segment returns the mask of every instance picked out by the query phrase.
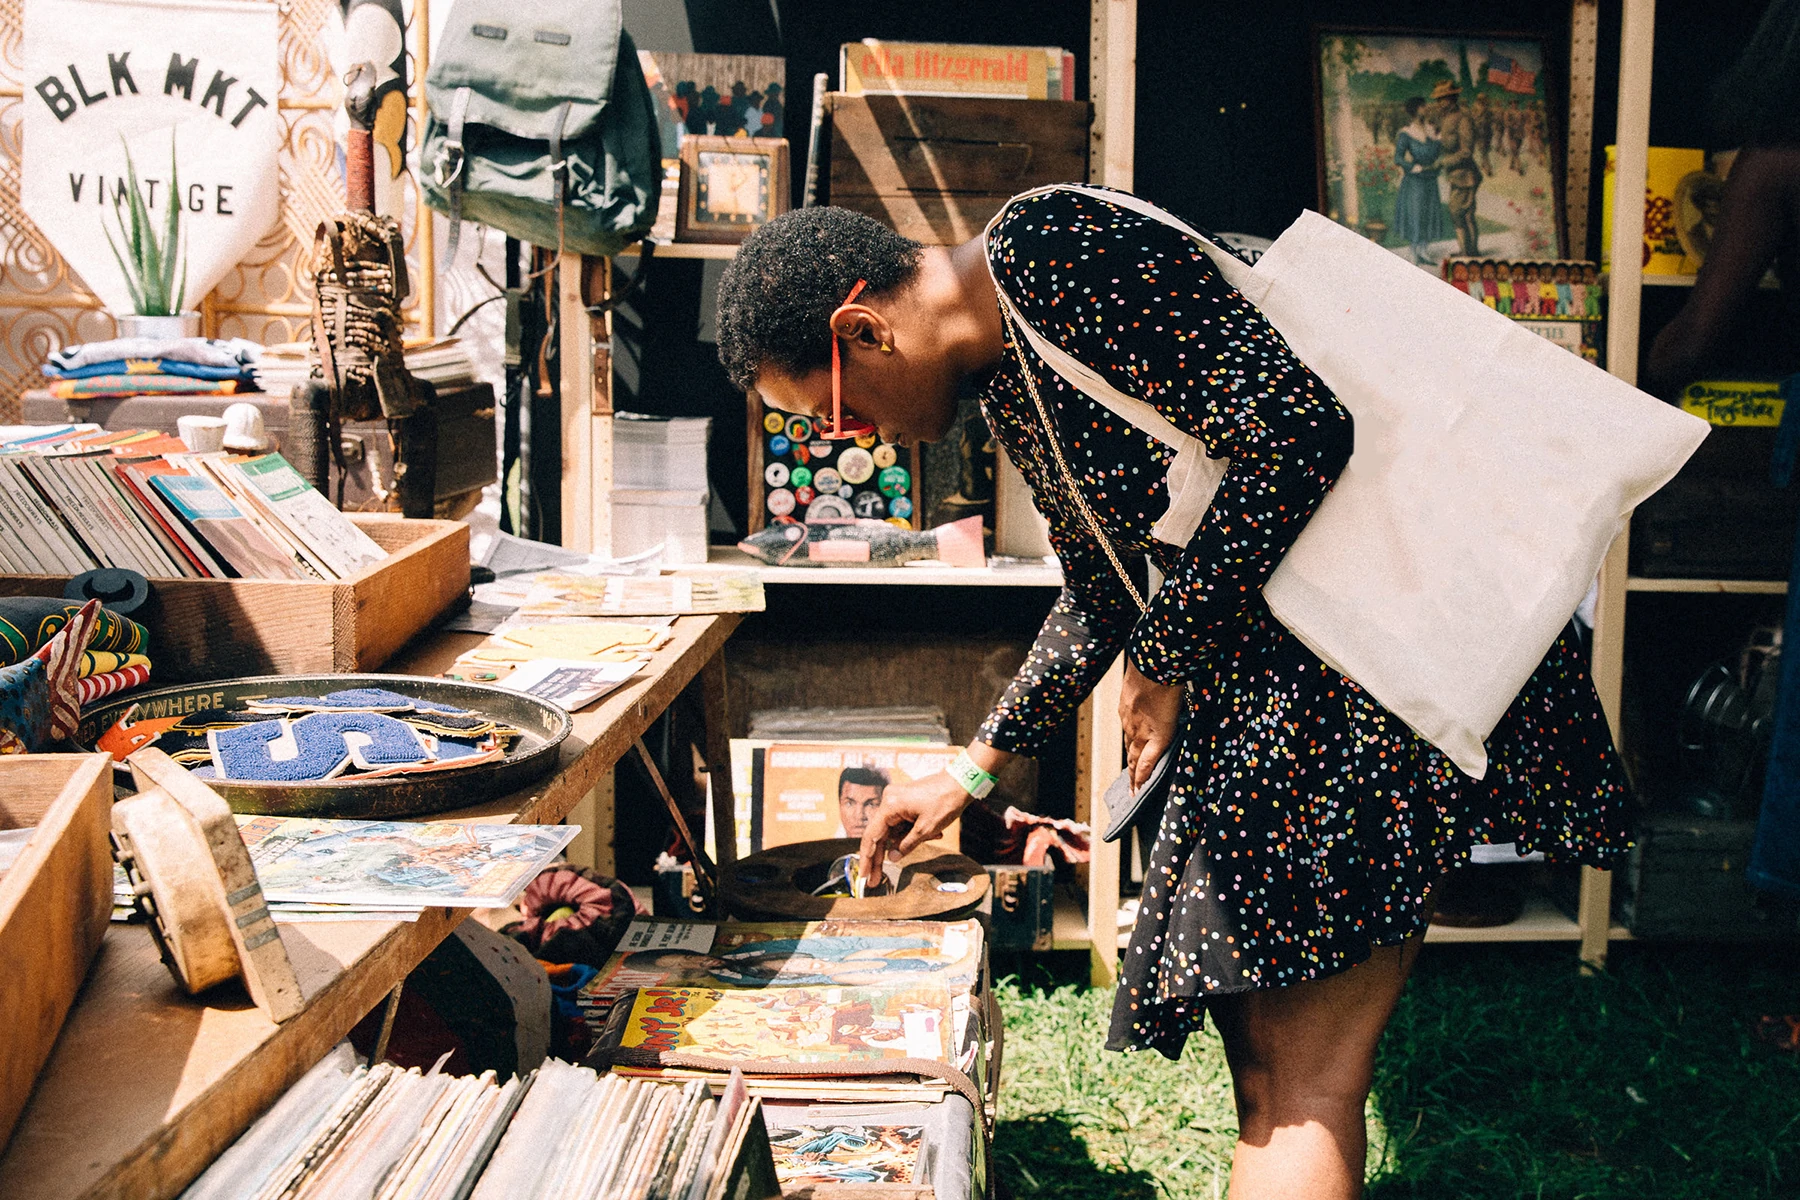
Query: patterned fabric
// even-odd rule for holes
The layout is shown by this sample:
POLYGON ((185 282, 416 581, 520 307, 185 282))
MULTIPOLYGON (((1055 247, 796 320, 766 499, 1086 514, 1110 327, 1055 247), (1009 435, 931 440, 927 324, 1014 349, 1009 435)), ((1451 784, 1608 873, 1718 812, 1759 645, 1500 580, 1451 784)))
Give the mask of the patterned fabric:
POLYGON ((78 680, 83 647, 90 641, 101 614, 99 601, 91 601, 73 610, 73 616, 57 620, 58 632, 26 659, 0 668, 0 753, 20 753, 44 751, 51 743, 70 740, 78 727, 81 702, 78 695, 78 680))
POLYGON ((1351 681, 1324 665, 1268 614, 1260 589, 1348 460, 1353 436, 1348 412, 1190 241, 1166 225, 1073 192, 1054 192, 1011 204, 990 241, 989 256, 1008 295, 1034 326, 1121 391, 1142 399, 1231 463, 1207 516, 1185 549, 1153 541, 1149 529, 1166 509, 1167 449, 1060 380, 1030 349, 1012 345, 984 393, 983 412, 1045 511, 1067 582, 1026 663, 978 734, 997 748, 1032 754, 1070 716, 1120 650, 1150 679, 1188 685, 1192 735, 1181 747, 1117 995, 1109 1048, 1154 1048, 1174 1058, 1202 1022, 1206 997, 1322 978, 1366 960, 1373 949, 1424 932, 1427 889, 1477 843, 1515 841, 1559 861, 1604 865, 1628 849, 1625 783, 1581 653, 1571 633, 1560 638, 1488 741, 1490 768, 1484 781, 1470 781, 1351 681), (1166 579, 1143 619, 1069 499, 1020 372, 1028 360, 1080 489, 1123 557, 1150 556, 1166 579))
POLYGON ((82 676, 77 682, 78 703, 84 708, 100 699, 148 683, 150 676, 150 669, 147 661, 134 663, 112 671, 82 676))
MULTIPOLYGON (((62 598, 27 597, 0 597, 0 665, 16 664, 36 652, 62 629, 69 619, 82 609, 82 604, 62 598)), ((87 650, 136 654, 147 653, 149 642, 148 631, 141 625, 109 610, 101 609, 87 650)))

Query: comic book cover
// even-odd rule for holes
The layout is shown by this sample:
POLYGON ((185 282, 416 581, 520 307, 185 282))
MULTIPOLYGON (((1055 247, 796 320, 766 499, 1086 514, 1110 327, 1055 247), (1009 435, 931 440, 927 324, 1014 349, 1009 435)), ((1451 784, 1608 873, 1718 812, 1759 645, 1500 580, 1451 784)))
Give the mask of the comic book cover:
MULTIPOLYGON (((753 756, 751 844, 757 850, 815 840, 861 836, 890 785, 913 783, 946 770, 961 751, 961 746, 899 742, 780 742, 753 756)), ((952 853, 960 849, 960 824, 958 820, 930 844, 952 853)))
POLYGON ((939 986, 951 994, 959 1011, 977 980, 982 959, 983 932, 977 920, 952 922, 831 920, 808 922, 722 924, 641 919, 633 922, 611 958, 576 999, 591 1029, 598 1031, 616 1000, 637 988, 697 986, 724 990, 756 989, 774 986, 939 986))
POLYGON ((474 824, 439 822, 380 822, 269 816, 239 816, 236 821, 268 901, 325 901, 343 904, 409 904, 460 907, 506 907, 579 831, 577 826, 474 824))
POLYGON ((901 1124, 871 1121, 846 1122, 825 1119, 769 1129, 779 1183, 785 1188, 826 1184, 912 1183, 925 1130, 922 1123, 901 1124))
POLYGON ((949 1034, 950 994, 940 986, 913 986, 897 989, 838 987, 782 987, 750 992, 704 988, 644 988, 616 1006, 605 1036, 619 1064, 655 1066, 666 1053, 690 1054, 725 1060, 776 1060, 791 1063, 821 1063, 914 1058, 947 1063, 951 1058, 949 1034))

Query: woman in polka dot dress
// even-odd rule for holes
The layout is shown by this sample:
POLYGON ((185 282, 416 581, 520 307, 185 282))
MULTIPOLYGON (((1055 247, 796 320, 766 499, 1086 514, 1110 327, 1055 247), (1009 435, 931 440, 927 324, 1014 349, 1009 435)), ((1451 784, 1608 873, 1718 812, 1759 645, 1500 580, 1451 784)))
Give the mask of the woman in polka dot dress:
MULTIPOLYGON (((1489 775, 1473 782, 1347 678, 1327 667, 1269 615, 1260 589, 1345 465, 1353 446, 1350 414, 1194 244, 1174 229, 1092 195, 1058 189, 1011 201, 985 242, 923 248, 858 215, 825 207, 782 216, 748 239, 720 286, 720 354, 735 381, 780 407, 831 423, 871 421, 891 439, 933 440, 948 430, 960 388, 977 389, 987 419, 1046 514, 1066 585, 1025 664, 967 750, 974 767, 991 774, 1011 755, 1036 753, 1122 652, 1128 766, 1140 781, 1169 745, 1183 704, 1188 716, 1115 1003, 1109 1048, 1158 1050, 1173 1058, 1210 1011, 1226 1043, 1241 1121, 1231 1195, 1327 1198, 1360 1195, 1364 1152, 1363 1112, 1375 1050, 1427 925, 1432 885, 1479 843, 1513 843, 1561 862, 1607 865, 1626 849, 1623 778, 1578 644, 1561 636, 1489 740, 1489 775), (1231 462, 1208 512, 1186 548, 1156 541, 1150 529, 1167 507, 1168 449, 1060 379, 1004 322, 993 290, 996 278, 1019 313, 1058 347, 1231 462), (1124 561, 1149 555, 1165 579, 1141 615, 1056 464, 1055 440, 1091 513, 1124 561), (1039 416, 1034 384, 1054 429, 1039 416)), ((863 842, 866 864, 935 836, 983 789, 968 772, 890 788, 863 842)))

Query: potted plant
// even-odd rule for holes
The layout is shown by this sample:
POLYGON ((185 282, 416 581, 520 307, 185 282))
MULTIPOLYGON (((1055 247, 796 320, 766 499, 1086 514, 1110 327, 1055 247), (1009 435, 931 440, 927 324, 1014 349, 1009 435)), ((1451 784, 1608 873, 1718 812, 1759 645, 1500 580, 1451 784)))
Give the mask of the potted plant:
POLYGON ((182 238, 180 192, 174 140, 171 134, 170 186, 167 190, 166 213, 160 235, 140 186, 130 152, 126 149, 128 191, 115 200, 113 214, 120 238, 114 239, 112 230, 103 228, 130 292, 134 312, 114 315, 122 337, 191 337, 199 334, 200 314, 182 310, 186 292, 187 254, 182 238))

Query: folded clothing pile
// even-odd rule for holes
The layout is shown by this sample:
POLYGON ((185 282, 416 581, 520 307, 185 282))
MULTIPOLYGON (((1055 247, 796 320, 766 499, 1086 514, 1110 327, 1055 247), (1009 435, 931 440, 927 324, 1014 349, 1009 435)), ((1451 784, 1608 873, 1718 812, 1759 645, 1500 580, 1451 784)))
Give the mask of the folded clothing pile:
POLYGON ((151 669, 146 628, 101 606, 97 600, 81 604, 60 598, 0 597, 0 753, 40 752, 73 738, 82 707, 104 696, 148 683, 151 669))
POLYGON ((41 369, 52 381, 49 389, 58 399, 71 400, 115 398, 155 394, 224 395, 255 389, 254 371, 262 346, 244 339, 229 339, 136 337, 73 345, 52 353, 41 369))

